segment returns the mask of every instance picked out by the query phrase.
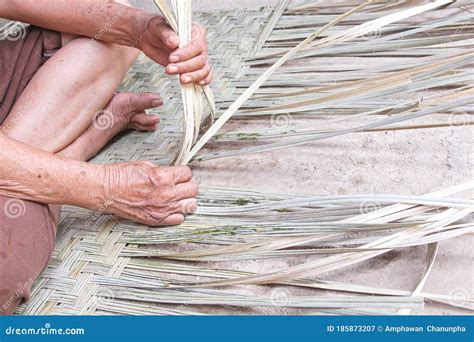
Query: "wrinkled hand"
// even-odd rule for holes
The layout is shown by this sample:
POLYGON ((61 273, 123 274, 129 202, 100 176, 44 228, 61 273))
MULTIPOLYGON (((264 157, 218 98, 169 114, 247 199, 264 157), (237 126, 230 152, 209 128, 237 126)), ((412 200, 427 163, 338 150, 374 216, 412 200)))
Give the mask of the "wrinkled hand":
POLYGON ((107 212, 142 223, 152 226, 177 225, 184 221, 184 215, 194 212, 197 206, 197 185, 192 180, 192 172, 187 166, 171 167, 161 167, 149 162, 141 161, 136 162, 105 165, 104 181, 107 186, 104 209, 107 212))
POLYGON ((210 84, 212 78, 212 73, 211 68, 208 62, 206 30, 200 24, 194 24, 192 30, 192 41, 184 47, 179 48, 180 41, 178 36, 170 27, 162 16, 156 15, 152 15, 140 23, 139 44, 139 48, 150 58, 161 65, 166 67, 166 72, 171 75, 180 74, 180 80, 183 85, 192 82, 202 85, 210 84))

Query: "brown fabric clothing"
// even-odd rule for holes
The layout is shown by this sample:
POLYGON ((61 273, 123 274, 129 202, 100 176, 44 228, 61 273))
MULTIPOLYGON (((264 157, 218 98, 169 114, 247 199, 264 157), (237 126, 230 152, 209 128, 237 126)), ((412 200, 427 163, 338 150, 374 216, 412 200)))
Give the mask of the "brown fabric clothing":
POLYGON ((51 31, 32 26, 26 27, 21 25, 15 35, 6 35, 0 42, 0 125, 4 121, 15 103, 33 76, 47 59, 56 51, 61 47, 61 34, 58 32, 51 31))
POLYGON ((59 206, 50 206, 34 202, 0 196, 0 314, 12 314, 21 300, 29 298, 31 287, 48 263, 55 244, 55 227, 57 223, 57 219, 59 212, 59 206))
MULTIPOLYGON (((0 196, 0 314, 12 314, 22 299, 29 299, 31 287, 46 266, 53 251, 55 240, 55 229, 58 220, 60 207, 0 196)), ((21 26, 15 35, 3 37, 0 41, 0 126, 5 121, 15 103, 33 76, 47 59, 57 50, 61 47, 61 34, 32 26, 28 27, 21 26)))

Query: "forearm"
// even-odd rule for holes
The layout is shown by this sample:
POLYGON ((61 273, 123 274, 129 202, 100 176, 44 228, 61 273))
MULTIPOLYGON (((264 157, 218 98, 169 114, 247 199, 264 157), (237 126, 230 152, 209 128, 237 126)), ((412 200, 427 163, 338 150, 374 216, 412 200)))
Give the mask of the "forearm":
POLYGON ((151 16, 146 12, 106 0, 97 0, 93 2, 87 2, 82 0, 60 1, 12 0, 0 1, 0 17, 32 24, 38 26, 52 30, 86 36, 107 42, 133 47, 137 47, 140 33, 140 22, 151 16))
POLYGON ((57 157, 53 154, 34 148, 8 137, 0 129, 0 195, 53 204, 69 204, 94 209, 100 206, 103 201, 104 188, 101 181, 102 175, 100 166, 57 157))

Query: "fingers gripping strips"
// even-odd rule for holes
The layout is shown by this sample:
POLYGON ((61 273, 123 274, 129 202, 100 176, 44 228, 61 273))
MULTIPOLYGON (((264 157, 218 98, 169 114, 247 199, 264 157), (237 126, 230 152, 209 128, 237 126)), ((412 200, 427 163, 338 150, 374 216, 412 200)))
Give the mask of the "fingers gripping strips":
MULTIPOLYGON (((178 152, 173 162, 174 165, 183 165, 185 157, 192 148, 198 137, 201 130, 210 125, 214 121, 215 113, 215 106, 214 97, 211 89, 206 85, 202 86, 191 83, 181 85, 183 102, 184 126, 184 135, 178 152), (203 94, 209 105, 209 113, 204 114, 204 109, 203 94)), ((167 0, 155 0, 155 2, 160 9, 169 24, 174 31, 178 33, 180 41, 180 49, 192 42, 192 0, 171 0, 173 11, 170 10, 167 0)))

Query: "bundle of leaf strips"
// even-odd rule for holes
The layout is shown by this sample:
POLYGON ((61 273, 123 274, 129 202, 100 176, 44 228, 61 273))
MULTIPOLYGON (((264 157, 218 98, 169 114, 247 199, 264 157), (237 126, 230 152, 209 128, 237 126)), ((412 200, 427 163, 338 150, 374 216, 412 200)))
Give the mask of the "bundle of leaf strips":
MULTIPOLYGON (((173 164, 179 165, 183 163, 184 158, 188 154, 199 135, 200 130, 208 126, 213 123, 215 112, 215 102, 213 93, 209 86, 202 86, 192 83, 181 85, 181 90, 183 102, 184 124, 183 137, 179 148, 175 158, 173 164), (208 103, 209 111, 206 116, 204 112, 203 93, 208 103)), ((192 0, 170 0, 173 9, 173 13, 170 9, 167 0, 155 0, 156 5, 158 6, 171 28, 178 33, 180 41, 180 48, 186 45, 192 40, 192 0)))

